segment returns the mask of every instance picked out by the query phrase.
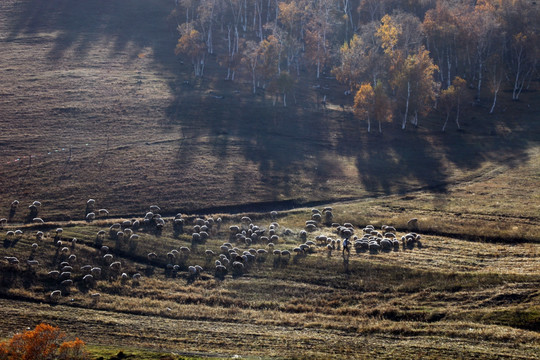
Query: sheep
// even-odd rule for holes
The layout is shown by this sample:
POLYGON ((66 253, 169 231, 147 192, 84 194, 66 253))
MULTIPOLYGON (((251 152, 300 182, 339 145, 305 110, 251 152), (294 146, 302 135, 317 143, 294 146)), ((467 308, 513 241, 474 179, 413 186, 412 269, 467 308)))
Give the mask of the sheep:
POLYGON ((152 205, 149 207, 150 211, 151 211, 155 213, 156 212, 161 211, 161 208, 159 206, 155 205, 152 205))
POLYGON ((332 224, 333 219, 333 215, 332 211, 329 210, 324 212, 325 219, 325 223, 328 225, 332 224))
POLYGON ((206 251, 205 249, 205 254, 207 258, 211 258, 215 255, 214 251, 213 251, 209 249, 207 249, 206 251))
POLYGON ((23 234, 23 231, 19 229, 17 230, 16 230, 14 234, 15 234, 15 238, 17 239, 21 239, 23 234))
POLYGON ((102 246, 101 246, 100 250, 102 254, 107 254, 109 251, 110 250, 108 246, 104 245, 102 246))
POLYGON ((51 292, 49 296, 51 300, 56 302, 56 301, 60 300, 61 296, 62 295, 60 290, 55 290, 51 292))
POLYGON ((61 269, 61 271, 62 273, 67 272, 71 273, 73 271, 73 267, 68 265, 67 266, 63 266, 61 269))
POLYGON ((74 249, 78 241, 78 239, 77 238, 73 238, 71 241, 71 245, 72 249, 74 249))
POLYGON ((385 238, 381 240, 379 245, 381 246, 381 250, 387 252, 389 252, 393 247, 393 243, 390 239, 386 238, 385 238))
POLYGON ((40 263, 36 260, 27 260, 27 265, 30 267, 34 266, 38 266, 39 264, 40 263))
POLYGON ((197 274, 197 268, 194 266, 189 266, 188 269, 189 274, 193 276, 197 274))
POLYGON ((102 271, 100 267, 92 267, 90 273, 91 271, 91 273, 94 277, 98 277, 100 276, 102 271))
POLYGON ((42 241, 44 234, 42 231, 38 231, 35 236, 37 242, 38 241, 42 241))
POLYGON ((44 220, 42 218, 36 217, 32 219, 32 222, 36 224, 44 224, 44 220))
POLYGON ((85 284, 85 285, 89 287, 94 285, 94 279, 93 275, 89 274, 83 276, 83 281, 85 284))
POLYGON ((376 241, 370 241, 368 245, 370 253, 373 254, 377 254, 381 248, 381 244, 380 246, 376 241))
POLYGON ((111 263, 113 259, 113 255, 111 254, 105 254, 103 257, 104 262, 107 264, 111 264, 111 263))
POLYGON ((90 223, 90 222, 94 221, 96 216, 94 212, 91 212, 86 215, 86 221, 90 223))
POLYGON ((320 213, 315 213, 314 215, 313 213, 311 219, 318 223, 320 223, 322 221, 322 217, 320 213))
POLYGON ((270 215, 273 221, 274 220, 277 218, 278 214, 278 212, 276 211, 272 211, 271 210, 270 215))
POLYGON ((11 231, 7 231, 6 233, 6 237, 9 241, 11 239, 15 236, 15 232, 10 230, 11 231))
POLYGON ((91 272, 92 266, 93 265, 85 265, 81 267, 80 268, 80 269, 82 272, 87 274, 91 272))
POLYGON ((18 200, 14 200, 11 204, 11 210, 16 210, 19 204, 19 201, 18 200))
POLYGON ((98 302, 101 296, 100 293, 93 293, 90 295, 92 299, 93 305, 96 305, 98 302))
POLYGON ((222 279, 224 278, 227 273, 227 269, 225 266, 221 265, 216 265, 215 272, 215 277, 222 279))
POLYGON ((61 280, 70 279, 71 277, 71 272, 67 271, 65 272, 61 272, 59 276, 60 281, 61 280))
POLYGON ((109 215, 109 211, 107 209, 103 208, 98 210, 98 215, 103 217, 107 217, 109 215))
POLYGON ((122 266, 121 267, 121 263, 120 261, 116 261, 112 263, 109 266, 110 269, 114 271, 118 271, 120 270, 122 266))
POLYGON ((69 287, 73 285, 73 280, 69 279, 65 279, 67 280, 63 280, 60 284, 61 286, 65 288, 69 287))
POLYGON ((48 271, 48 276, 54 279, 57 279, 59 277, 60 273, 58 270, 48 271))
POLYGON ((33 251, 38 250, 36 249, 40 246, 36 243, 33 243, 31 246, 33 251))
POLYGON ((191 250, 187 247, 183 246, 180 248, 180 252, 185 256, 189 255, 190 251, 191 250))
POLYGON ((135 273, 134 275, 133 273, 132 279, 135 281, 137 281, 141 279, 141 274, 139 273, 135 273))
POLYGON ((407 223, 407 228, 410 230, 414 230, 418 229, 418 219, 416 218, 411 218, 407 223))
POLYGON ((247 224, 251 223, 252 222, 251 218, 248 217, 248 216, 244 216, 241 218, 241 222, 247 224))
POLYGON ((312 232, 316 230, 317 228, 317 226, 313 224, 309 223, 311 224, 307 224, 306 226, 306 230, 309 232, 312 232))

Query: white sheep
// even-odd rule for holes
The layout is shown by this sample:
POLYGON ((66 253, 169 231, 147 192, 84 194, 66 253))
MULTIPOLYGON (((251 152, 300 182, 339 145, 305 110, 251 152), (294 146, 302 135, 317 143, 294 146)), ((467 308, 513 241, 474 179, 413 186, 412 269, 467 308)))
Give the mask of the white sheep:
POLYGON ((50 293, 50 299, 53 301, 57 301, 61 298, 61 294, 62 295, 60 290, 55 290, 50 293))

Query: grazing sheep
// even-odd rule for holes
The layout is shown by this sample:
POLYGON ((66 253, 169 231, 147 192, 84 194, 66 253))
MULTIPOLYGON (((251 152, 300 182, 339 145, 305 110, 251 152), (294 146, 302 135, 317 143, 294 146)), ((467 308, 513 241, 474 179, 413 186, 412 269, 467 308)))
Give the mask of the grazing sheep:
POLYGON ((36 243, 34 243, 30 246, 32 246, 33 251, 38 250, 36 249, 40 246, 36 243))
POLYGON ((120 261, 116 261, 114 262, 109 265, 110 269, 114 271, 118 271, 120 270, 122 266, 121 267, 121 263, 120 261))
POLYGON ((379 245, 380 245, 382 251, 389 252, 393 247, 393 243, 390 239, 386 238, 385 238, 381 240, 379 245))
POLYGON ((93 265, 85 265, 80 268, 80 269, 83 273, 87 274, 91 272, 92 266, 93 265))
POLYGON ((15 234, 15 238, 17 239, 21 239, 23 234, 23 231, 18 229, 19 230, 16 230, 14 234, 15 234))
POLYGON ((244 216, 241 218, 241 222, 247 224, 251 223, 252 221, 248 216, 244 216))
POLYGON ((93 305, 96 305, 98 303, 101 296, 100 293, 93 293, 90 295, 92 299, 93 305))
POLYGON ((37 241, 41 241, 43 239, 44 233, 42 231, 38 231, 35 236, 37 241))
POLYGON ((220 264, 221 265, 216 265, 215 272, 215 277, 222 279, 224 278, 227 273, 227 268, 224 266, 220 264))
POLYGON ((86 216, 86 221, 90 223, 90 222, 94 221, 96 216, 94 212, 89 212, 86 216))
POLYGON ((71 273, 73 271, 73 267, 68 265, 65 266, 64 265, 61 269, 62 274, 63 272, 67 272, 71 273))
POLYGON ((113 255, 111 254, 105 254, 103 257, 104 263, 107 264, 111 264, 111 263, 113 259, 113 255))
POLYGON ((107 209, 103 208, 98 210, 98 215, 103 217, 107 217, 109 215, 109 211, 107 209))
POLYGON ((30 267, 34 266, 38 266, 39 264, 40 263, 36 260, 27 260, 27 265, 30 267))
POLYGON ((91 273, 95 278, 100 276, 101 274, 101 268, 99 267, 92 267, 90 273, 91 271, 91 273))
POLYGON ((312 225, 311 223, 306 225, 306 230, 309 232, 313 232, 317 230, 317 226, 313 224, 312 225))
POLYGON ((32 219, 32 222, 36 224, 44 224, 44 220, 42 218, 36 217, 32 219))
POLYGON ((71 272, 67 271, 65 272, 61 272, 59 276, 59 280, 61 280, 70 279, 71 277, 71 272))
POLYGON ((161 208, 159 206, 155 205, 152 205, 149 207, 150 211, 151 211, 155 213, 156 212, 161 211, 161 208))
POLYGON ((418 219, 416 218, 411 218, 407 223, 407 228, 410 230, 414 230, 418 229, 418 219))
POLYGON ((376 254, 380 251, 381 247, 376 241, 370 241, 368 247, 369 245, 369 250, 371 254, 376 254))
POLYGON ((87 287, 90 287, 94 285, 94 279, 93 275, 89 274, 88 274, 84 276, 83 277, 83 281, 87 287))
POLYGON ((50 293, 50 298, 51 300, 56 302, 56 301, 60 300, 61 296, 62 295, 60 290, 55 290, 50 293))
POLYGON ((54 279, 57 279, 59 277, 60 273, 58 270, 48 271, 48 276, 54 279))
POLYGON ((65 279, 67 280, 63 280, 60 284, 61 286, 65 288, 69 287, 73 285, 73 280, 69 279, 65 279))
POLYGON ((183 246, 180 248, 180 252, 185 256, 189 255, 190 251, 191 250, 187 247, 183 246))
POLYGON ((133 273, 132 279, 135 281, 137 281, 141 279, 141 274, 139 273, 135 273, 134 275, 133 273))

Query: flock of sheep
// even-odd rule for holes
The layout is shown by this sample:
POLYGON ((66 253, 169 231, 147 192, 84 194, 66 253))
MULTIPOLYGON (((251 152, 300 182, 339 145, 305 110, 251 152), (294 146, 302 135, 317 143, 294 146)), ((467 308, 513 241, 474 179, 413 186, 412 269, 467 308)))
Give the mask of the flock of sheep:
MULTIPOLYGON (((165 219, 159 213, 161 209, 153 204, 142 219, 125 220, 98 231, 93 239, 82 241, 84 248, 77 239, 64 237, 62 227, 48 232, 39 231, 35 233, 29 256, 23 261, 12 255, 3 257, 9 269, 20 270, 20 266, 26 266, 26 270, 34 274, 40 265, 35 258, 41 246, 55 246, 48 273, 40 272, 50 291, 48 295, 51 301, 57 302, 75 286, 89 294, 95 303, 99 300, 101 294, 93 291, 98 280, 119 280, 124 284, 128 282, 138 285, 142 275, 127 266, 118 255, 130 255, 140 262, 145 262, 149 268, 163 268, 165 276, 173 278, 183 275, 190 283, 204 274, 223 280, 228 273, 234 277, 245 275, 253 265, 264 263, 271 257, 274 267, 286 267, 292 259, 295 263, 310 254, 324 253, 330 257, 335 250, 347 261, 353 249, 357 254, 366 253, 373 255, 384 252, 421 248, 421 236, 413 232, 406 233, 399 241, 395 227, 383 225, 380 230, 369 224, 358 231, 351 223, 340 224, 333 222, 332 208, 327 207, 322 210, 312 209, 311 218, 306 221, 304 229, 297 231, 282 227, 277 223, 278 213, 274 211, 270 212, 271 222, 268 226, 257 225, 247 216, 241 217, 239 224, 230 225, 224 236, 221 218, 203 217, 191 218, 178 213, 173 219, 165 219), (167 223, 172 223, 173 237, 190 236, 192 247, 180 246, 161 253, 153 251, 142 256, 137 250, 142 234, 161 234, 167 223), (206 248, 206 241, 212 238, 223 238, 224 242, 219 248, 206 248), (192 265, 196 258, 201 264, 192 265), (79 255, 79 248, 87 249, 79 255), (289 247, 289 249, 278 249, 278 247, 289 247)), ((86 205, 86 222, 109 216, 107 209, 95 210, 95 200, 89 199, 86 205)), ((4 248, 13 248, 23 237, 23 230, 7 230, 4 241, 4 248)), ((35 201, 29 207, 27 220, 47 226, 38 216, 41 203, 35 201)), ((0 228, 4 228, 13 218, 20 203, 15 200, 11 205, 9 219, 0 219, 0 228)), ((408 224, 409 228, 417 228, 417 219, 411 219, 408 224)))

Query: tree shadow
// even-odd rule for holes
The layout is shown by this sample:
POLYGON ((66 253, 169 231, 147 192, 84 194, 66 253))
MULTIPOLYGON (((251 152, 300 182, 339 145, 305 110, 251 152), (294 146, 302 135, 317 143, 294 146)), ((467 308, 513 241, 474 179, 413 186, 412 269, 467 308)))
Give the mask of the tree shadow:
MULTIPOLYGON (((201 154, 209 154, 224 162, 232 156, 241 159, 227 174, 231 176, 223 181, 241 189, 257 184, 272 191, 274 199, 295 196, 301 191, 319 190, 318 198, 325 198, 324 191, 333 187, 328 182, 342 178, 344 170, 336 159, 347 157, 353 159, 359 183, 368 193, 388 195, 426 188, 441 194, 448 192, 450 172, 448 164, 466 170, 478 170, 487 159, 513 166, 527 160, 526 149, 530 144, 527 138, 505 137, 463 122, 464 130, 476 132, 472 137, 467 132, 448 131, 444 134, 436 132, 439 125, 430 125, 429 130, 410 128, 402 132, 397 124, 385 126, 383 134, 369 133, 351 117, 350 112, 318 108, 319 100, 309 103, 308 84, 297 84, 298 97, 304 103, 295 105, 290 98, 290 107, 272 106, 271 95, 258 88, 258 95, 252 95, 245 83, 220 81, 218 73, 203 79, 180 79, 179 61, 172 53, 177 40, 176 23, 168 18, 174 6, 173 1, 128 0, 101 0, 85 1, 59 0, 37 1, 16 2, 7 40, 14 41, 21 37, 30 39, 37 34, 50 34, 52 41, 47 60, 57 65, 70 56, 84 60, 88 53, 102 47, 110 50, 110 56, 122 55, 134 61, 145 48, 153 50, 153 65, 166 76, 161 79, 169 85, 173 98, 165 111, 165 120, 159 125, 164 133, 177 132, 178 150, 172 164, 180 177, 193 173, 193 183, 198 186, 197 167, 201 154), (246 171, 252 167, 257 168, 257 179, 249 178, 253 172, 246 171), (487 133, 479 142, 478 133, 487 133)), ((233 196, 243 196, 240 190, 233 196)))

